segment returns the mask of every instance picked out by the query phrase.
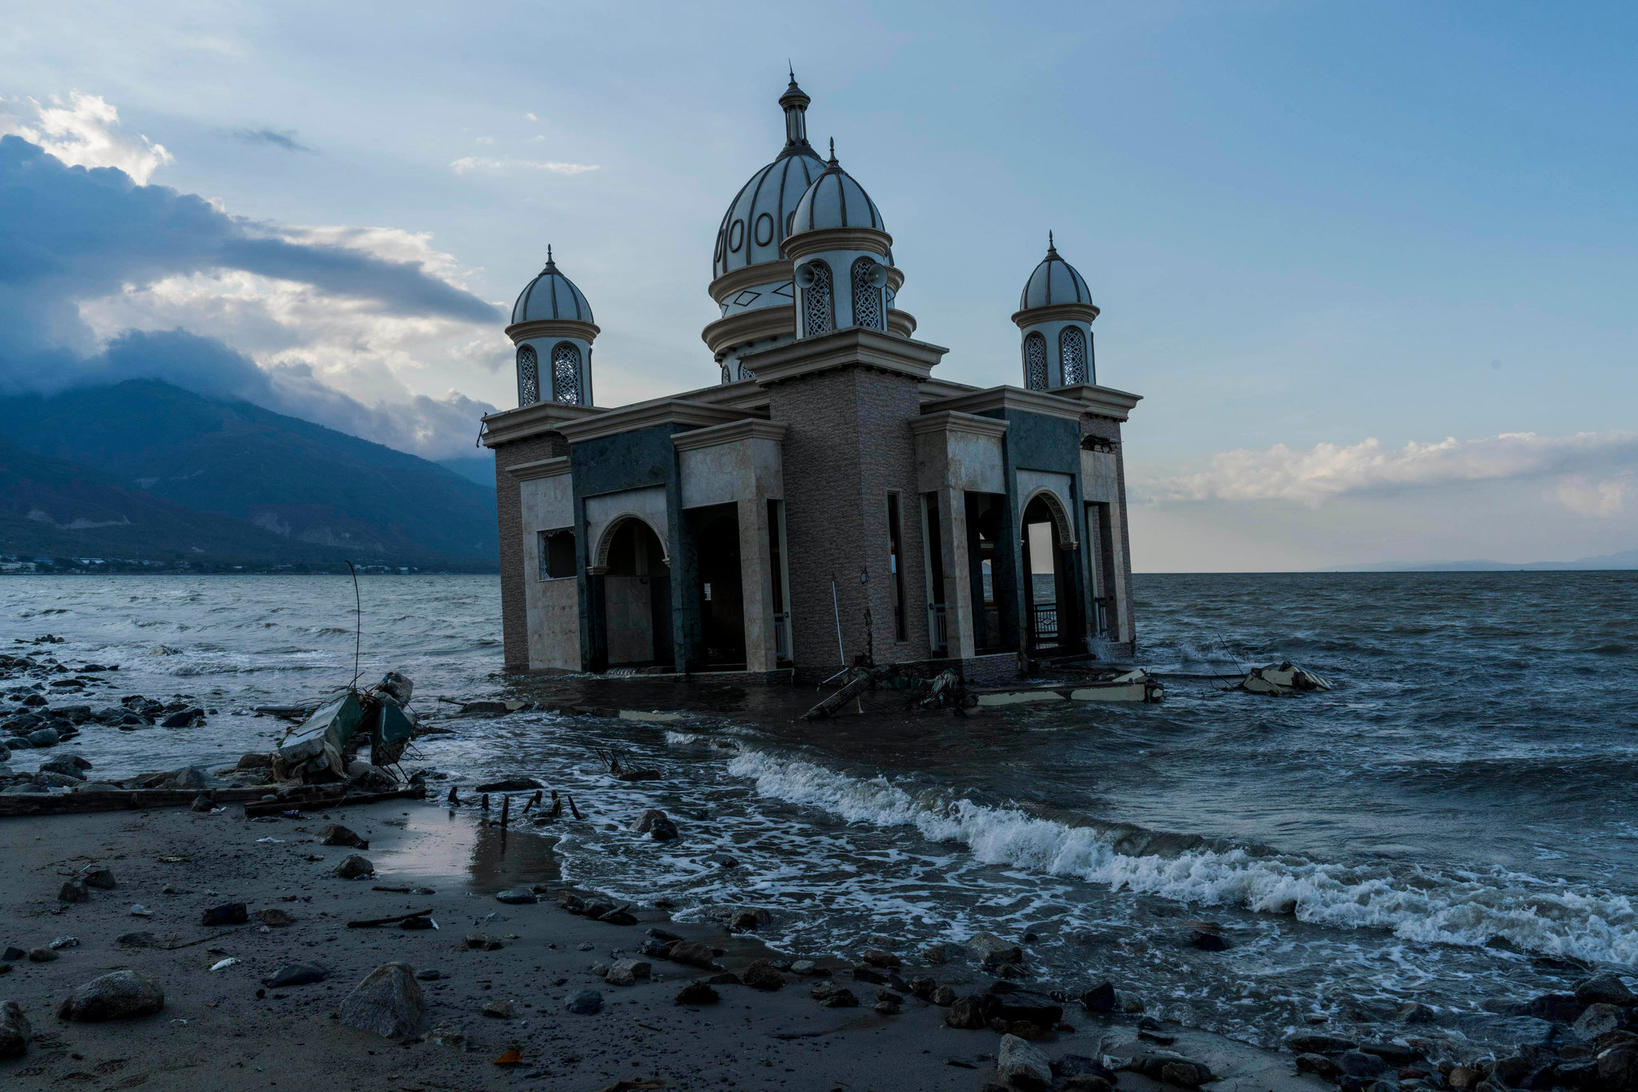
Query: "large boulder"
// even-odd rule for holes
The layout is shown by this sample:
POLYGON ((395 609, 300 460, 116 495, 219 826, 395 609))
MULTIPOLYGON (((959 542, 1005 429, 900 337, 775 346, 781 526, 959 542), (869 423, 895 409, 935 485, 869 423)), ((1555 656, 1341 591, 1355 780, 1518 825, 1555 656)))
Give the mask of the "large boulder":
POLYGON ((32 1039, 32 1029, 19 1004, 14 1001, 7 1001, 0 1005, 0 1059, 19 1057, 25 1053, 32 1039))
POLYGON ((1638 996, 1631 991, 1617 975, 1608 973, 1597 975, 1584 980, 1575 987, 1574 994, 1577 1000, 1587 1005, 1601 1003, 1627 1007, 1638 1006, 1638 996))
POLYGON ((62 1002, 58 1010, 58 1018, 71 1021, 96 1022, 140 1017, 160 1012, 164 1005, 164 993, 157 981, 145 974, 127 969, 112 972, 95 978, 79 987, 62 1002))
POLYGON ((349 1026, 392 1039, 408 1038, 420 1034, 426 1019, 426 1003, 412 967, 403 963, 395 962, 381 965, 367 975, 342 1002, 339 1011, 339 1018, 349 1026))
POLYGON ((982 966, 988 971, 1007 964, 1020 964, 1023 960, 1023 952, 1020 946, 1003 940, 994 934, 987 932, 979 932, 968 940, 967 947, 975 955, 979 957, 982 966))
POLYGON ((1638 1092, 1638 1046, 1616 1046, 1598 1054, 1596 1071, 1599 1088, 1605 1092, 1638 1092))
POLYGON ((340 824, 331 824, 320 830, 319 839, 320 844, 327 846, 338 846, 365 849, 369 849, 369 841, 365 839, 349 828, 340 824))
POLYGON ((1019 1089, 1046 1089, 1052 1086, 1053 1076, 1050 1064, 1045 1054, 1020 1037, 1007 1034, 1002 1036, 997 1053, 997 1075, 1002 1082, 1019 1089))
POLYGON ((344 879, 355 879, 373 876, 375 871, 373 863, 363 856, 355 854, 347 856, 333 871, 334 876, 344 879))
POLYGON ((1627 1012, 1624 1008, 1605 1002, 1597 1002, 1587 1006, 1571 1027, 1577 1037, 1584 1041, 1590 1041, 1623 1028, 1627 1021, 1627 1012))
POLYGON ((654 841, 669 841, 679 838, 679 832, 674 822, 660 809, 648 809, 633 826, 634 832, 648 834, 654 841))

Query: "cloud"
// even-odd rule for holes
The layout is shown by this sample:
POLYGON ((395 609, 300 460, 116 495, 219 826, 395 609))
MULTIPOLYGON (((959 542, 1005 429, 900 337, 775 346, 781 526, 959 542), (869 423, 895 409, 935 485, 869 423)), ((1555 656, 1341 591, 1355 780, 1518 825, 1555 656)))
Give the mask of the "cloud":
POLYGON ((476 171, 506 172, 514 169, 540 171, 571 176, 600 169, 599 165, 556 161, 541 161, 523 160, 509 157, 501 158, 467 156, 451 161, 450 166, 458 175, 476 171))
POLYGON ((1412 442, 1394 450, 1371 438, 1352 445, 1322 443, 1304 451, 1279 444, 1264 450, 1237 450, 1214 455, 1208 470, 1156 479, 1144 491, 1156 501, 1290 501, 1313 507, 1344 495, 1435 487, 1453 483, 1537 479, 1546 482, 1549 494, 1571 511, 1588 516, 1608 516, 1621 512, 1629 483, 1638 473, 1638 432, 1605 432, 1553 437, 1527 433, 1508 433, 1469 442, 1448 438, 1433 444, 1412 442))
POLYGON ((314 149, 298 141, 294 130, 278 130, 265 128, 241 128, 232 130, 231 134, 234 139, 244 143, 269 145, 286 151, 313 153, 314 149))
POLYGON ((66 102, 55 96, 48 105, 31 98, 22 101, 20 115, 6 102, 0 99, 0 136, 13 134, 27 140, 68 165, 96 168, 109 167, 120 169, 139 184, 146 184, 156 169, 174 159, 164 147, 139 134, 126 134, 121 130, 117 110, 99 96, 74 91, 66 102))
POLYGON ((428 360, 460 360, 490 371, 498 365, 499 309, 469 292, 456 259, 433 248, 428 236, 384 227, 285 227, 238 218, 198 197, 161 186, 140 186, 120 170, 71 167, 15 135, 0 138, 0 297, 0 394, 46 391, 141 376, 164 379, 213 396, 240 398, 420 454, 441 457, 467 449, 484 406, 453 392, 433 398, 412 387, 428 360))

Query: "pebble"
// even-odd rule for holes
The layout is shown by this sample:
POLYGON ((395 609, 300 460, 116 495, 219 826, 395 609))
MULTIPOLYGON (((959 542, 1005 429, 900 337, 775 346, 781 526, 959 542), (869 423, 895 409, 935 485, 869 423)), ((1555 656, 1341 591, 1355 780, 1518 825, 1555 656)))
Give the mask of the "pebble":
POLYGON ((565 1003, 566 1011, 578 1015, 592 1015, 600 1012, 603 1007, 603 996, 596 990, 582 990, 568 997, 565 1003))
POLYGON ((133 916, 144 918, 151 918, 154 916, 152 910, 141 904, 133 904, 130 909, 129 913, 133 916))
POLYGON ((49 947, 53 950, 60 950, 79 946, 80 942, 78 938, 70 935, 56 938, 49 942, 49 947))

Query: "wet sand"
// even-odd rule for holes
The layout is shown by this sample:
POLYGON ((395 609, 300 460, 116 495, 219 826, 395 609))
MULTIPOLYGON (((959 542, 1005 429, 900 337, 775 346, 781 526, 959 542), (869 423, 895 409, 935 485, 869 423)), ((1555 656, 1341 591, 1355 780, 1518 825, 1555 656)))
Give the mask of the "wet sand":
MULTIPOLYGON (((318 1089, 481 1089, 526 1086, 589 1092, 632 1081, 670 1089, 980 1089, 995 1079, 996 1031, 946 1028, 945 1009, 906 995, 901 1015, 872 1012, 877 986, 851 980, 849 959, 819 959, 862 1003, 857 1009, 827 1009, 809 996, 812 980, 788 974, 776 993, 723 984, 715 1006, 679 1006, 674 1000, 681 987, 713 973, 653 958, 653 979, 628 987, 605 984, 591 965, 637 955, 651 925, 715 945, 726 971, 740 971, 756 958, 819 958, 823 953, 767 953, 750 938, 703 926, 668 924, 659 910, 639 907, 639 925, 615 926, 571 915, 556 905, 557 873, 548 838, 486 826, 431 804, 387 803, 271 822, 247 821, 237 806, 215 815, 173 810, 0 820, 9 878, 0 889, 0 946, 43 948, 56 937, 78 937, 54 962, 19 962, 0 978, 0 1001, 19 1001, 36 1036, 25 1057, 0 1062, 0 1083, 9 1088, 318 1089), (442 976, 423 983, 429 1027, 450 1032, 403 1044, 348 1027, 333 1016, 341 1001, 373 968, 393 960, 442 976), (151 974, 165 989, 165 1009, 154 1016, 99 1024, 61 1022, 54 1010, 74 987, 120 967, 151 974), (292 915, 288 927, 200 925, 204 910, 231 900, 292 915), (62 882, 91 862, 109 866, 119 885, 70 906, 57 901, 62 882), (260 980, 296 961, 320 963, 332 972, 324 982, 273 990, 260 980), (438 930, 347 929, 346 922, 429 909, 438 930), (316 834, 331 821, 344 823, 372 842, 369 851, 317 845, 316 834), (375 863, 376 878, 345 881, 330 875, 338 861, 357 851, 375 863), (600 991, 606 1004, 595 1016, 565 1012, 565 999, 586 988, 600 991), (543 885, 540 904, 504 905, 493 893, 520 885, 543 885), (117 936, 147 930, 175 950, 122 947, 117 936), (464 935, 478 931, 503 941, 497 951, 460 950, 464 935), (511 1000, 516 1016, 498 1020, 479 1011, 491 1000, 511 1000), (379 891, 380 886, 432 888, 432 895, 379 891), (514 1048, 522 1064, 500 1067, 493 1061, 514 1048), (134 903, 153 910, 151 920, 130 915, 134 903), (209 968, 228 957, 240 961, 217 972, 209 968)), ((1208 1064, 1232 1092, 1331 1088, 1293 1073, 1291 1058, 1200 1033, 1165 1029, 1178 1038, 1171 1048, 1208 1064)), ((1072 1027, 1035 1044, 1048 1056, 1127 1056, 1156 1046, 1136 1041, 1135 1016, 1091 1016, 1070 1003, 1064 1017, 1072 1027)), ((959 962, 900 974, 928 974, 967 995, 990 982, 975 966, 959 962)), ((1118 1087, 1146 1092, 1160 1086, 1122 1071, 1118 1087)))

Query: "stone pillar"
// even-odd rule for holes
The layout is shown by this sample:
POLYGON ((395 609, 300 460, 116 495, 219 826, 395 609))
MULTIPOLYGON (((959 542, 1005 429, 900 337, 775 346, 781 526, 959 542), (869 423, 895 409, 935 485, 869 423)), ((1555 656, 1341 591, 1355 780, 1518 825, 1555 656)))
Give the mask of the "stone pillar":
POLYGON ((746 670, 752 672, 773 671, 777 666, 773 613, 772 563, 767 499, 759 496, 737 502, 746 661, 746 670))
POLYGON ((943 595, 949 644, 948 655, 953 658, 966 659, 976 655, 976 648, 970 568, 971 564, 966 516, 965 490, 946 487, 937 491, 938 511, 944 581, 943 595))

